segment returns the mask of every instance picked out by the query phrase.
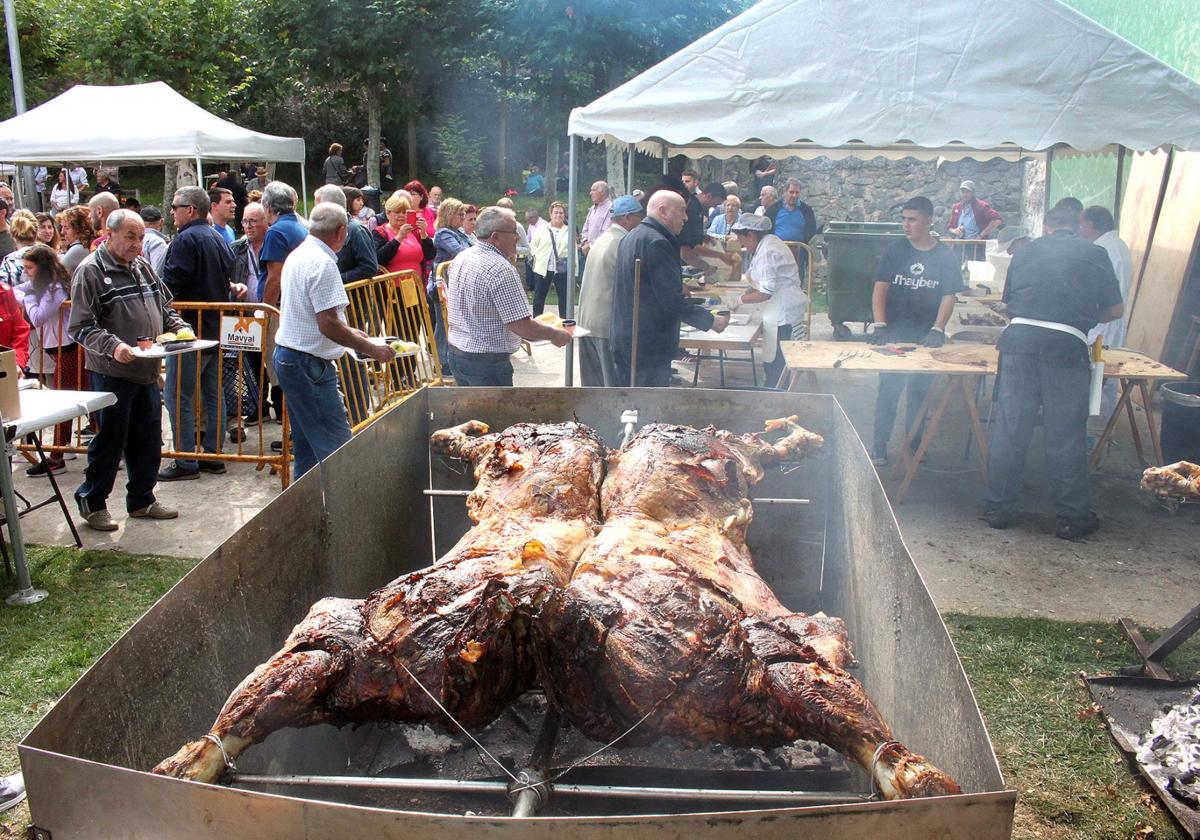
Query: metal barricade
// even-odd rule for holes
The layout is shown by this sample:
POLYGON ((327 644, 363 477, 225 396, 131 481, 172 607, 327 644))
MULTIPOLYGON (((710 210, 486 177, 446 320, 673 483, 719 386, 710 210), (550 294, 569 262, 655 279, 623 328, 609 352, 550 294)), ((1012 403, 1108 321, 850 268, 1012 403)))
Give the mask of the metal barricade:
POLYGON ((949 246, 958 254, 960 265, 968 261, 986 261, 986 240, 978 239, 958 239, 943 235, 939 240, 943 244, 949 246))
MULTIPOLYGON (((219 340, 215 353, 216 393, 221 396, 217 404, 226 406, 216 419, 204 416, 199 358, 183 362, 192 353, 175 357, 194 372, 189 376, 176 376, 173 392, 163 391, 163 402, 172 418, 180 417, 186 399, 191 401, 194 431, 190 449, 178 437, 175 421, 171 420, 172 438, 162 449, 162 458, 253 463, 258 469, 269 468, 280 475, 283 489, 290 483, 290 430, 285 406, 281 404, 282 434, 281 451, 272 451, 263 428, 264 413, 263 398, 268 379, 266 367, 269 363, 267 340, 271 323, 277 323, 279 310, 261 303, 213 302, 173 302, 173 308, 181 314, 217 311, 229 329, 229 335, 205 335, 203 320, 197 317, 197 339, 219 340), (215 451, 204 451, 201 441, 206 423, 217 423, 215 451), (256 436, 247 435, 246 416, 259 417, 256 436), (237 429, 236 441, 226 441, 228 429, 237 429), (226 396, 232 395, 235 406, 230 406, 226 396), (184 397, 185 385, 190 395, 184 397)), ((37 347, 31 351, 30 370, 46 386, 63 390, 92 390, 89 374, 85 370, 85 351, 76 343, 66 351, 49 352, 44 344, 66 334, 72 305, 68 300, 61 305, 56 323, 32 329, 38 336, 37 347)), ((84 427, 93 423, 89 418, 78 418, 71 432, 64 433, 63 424, 56 427, 55 442, 42 448, 49 453, 87 453, 83 443, 84 427)), ((24 443, 20 448, 28 453, 35 448, 24 443)))
POLYGON ((347 284, 345 288, 349 299, 346 315, 347 324, 372 336, 394 337, 418 345, 419 349, 414 355, 396 357, 395 361, 383 364, 359 361, 353 354, 347 354, 338 360, 337 365, 343 396, 352 430, 357 432, 425 385, 443 384, 442 365, 437 349, 424 287, 415 271, 404 271, 385 274, 347 284))

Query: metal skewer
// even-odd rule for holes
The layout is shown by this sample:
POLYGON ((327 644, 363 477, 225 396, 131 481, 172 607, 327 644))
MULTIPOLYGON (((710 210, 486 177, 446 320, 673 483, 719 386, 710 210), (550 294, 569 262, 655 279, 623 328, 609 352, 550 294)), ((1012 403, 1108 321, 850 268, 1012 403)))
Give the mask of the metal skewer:
MULTIPOLYGON (((808 499, 802 499, 776 498, 764 497, 762 498, 751 498, 750 501, 755 504, 807 505, 812 501, 808 499)), ((474 491, 468 490, 452 490, 426 489, 422 492, 427 496, 452 497, 465 497, 474 491)))

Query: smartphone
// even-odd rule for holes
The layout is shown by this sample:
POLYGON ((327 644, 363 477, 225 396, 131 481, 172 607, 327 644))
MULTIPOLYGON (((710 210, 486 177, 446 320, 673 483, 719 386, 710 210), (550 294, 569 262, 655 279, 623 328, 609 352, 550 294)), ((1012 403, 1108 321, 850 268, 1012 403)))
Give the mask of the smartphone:
POLYGON ((417 221, 418 213, 414 210, 406 211, 406 224, 414 228, 415 229, 417 221))

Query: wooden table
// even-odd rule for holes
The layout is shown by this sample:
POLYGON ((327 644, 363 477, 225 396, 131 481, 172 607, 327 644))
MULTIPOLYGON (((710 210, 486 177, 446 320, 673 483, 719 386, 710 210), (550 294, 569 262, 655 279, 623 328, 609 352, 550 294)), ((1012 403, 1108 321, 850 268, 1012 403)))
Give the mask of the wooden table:
POLYGON ((994 347, 983 345, 963 345, 934 349, 918 346, 902 355, 886 355, 875 346, 856 342, 813 341, 809 342, 779 342, 787 367, 781 384, 788 391, 800 391, 801 374, 806 372, 810 390, 816 390, 816 371, 835 371, 909 374, 925 373, 939 377, 919 410, 912 428, 906 430, 901 458, 907 460, 904 478, 894 497, 897 504, 903 500, 931 441, 935 436, 952 394, 960 393, 969 417, 985 482, 987 477, 987 444, 975 401, 975 386, 980 377, 996 373, 998 357, 994 347), (929 425, 912 457, 908 457, 911 445, 927 414, 929 425), (953 356, 960 356, 964 361, 954 361, 953 356))
MULTIPOLYGON (((987 445, 975 402, 973 378, 997 374, 999 353, 993 345, 951 345, 933 350, 919 346, 902 356, 883 355, 867 344, 825 341, 821 342, 780 342, 787 368, 783 381, 787 390, 797 391, 805 373, 811 390, 816 390, 816 372, 839 370, 850 372, 901 373, 928 373, 939 377, 940 388, 931 388, 912 429, 907 430, 903 457, 927 413, 930 426, 915 454, 909 461, 904 479, 895 498, 897 503, 903 499, 923 457, 927 443, 935 433, 952 393, 957 390, 964 400, 974 436, 978 443, 985 481, 987 445)), ((1169 380, 1185 380, 1187 376, 1142 354, 1126 350, 1104 350, 1105 376, 1120 382, 1121 394, 1117 406, 1097 441, 1088 464, 1094 470, 1123 410, 1126 414, 1138 456, 1145 463, 1162 466, 1163 460, 1158 430, 1153 411, 1151 383, 1169 380), (1131 401, 1135 389, 1141 398, 1153 451, 1147 459, 1131 401)))
POLYGON ((697 384, 699 371, 702 362, 707 356, 708 351, 715 351, 720 364, 720 385, 725 388, 724 365, 727 359, 726 353, 730 351, 749 351, 754 385, 758 385, 755 346, 761 337, 762 325, 759 317, 755 314, 747 324, 739 325, 729 324, 722 333, 707 331, 689 330, 686 325, 681 329, 679 342, 680 346, 690 351, 697 351, 697 360, 693 380, 693 387, 697 384))

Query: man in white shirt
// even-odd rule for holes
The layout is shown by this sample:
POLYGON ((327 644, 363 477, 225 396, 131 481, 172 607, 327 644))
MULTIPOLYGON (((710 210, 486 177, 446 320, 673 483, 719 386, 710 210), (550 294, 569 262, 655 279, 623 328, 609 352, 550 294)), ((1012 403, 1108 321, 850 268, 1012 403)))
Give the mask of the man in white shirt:
POLYGON ((349 302, 336 263, 336 253, 345 243, 348 233, 348 217, 345 209, 331 202, 318 203, 309 219, 309 235, 286 257, 281 276, 280 324, 275 337, 274 368, 287 401, 295 458, 295 474, 297 479, 349 440, 352 434, 339 390, 335 362, 349 347, 384 364, 395 359, 392 348, 370 342, 364 332, 348 327, 343 313, 349 302))
POLYGON ((606 181, 601 180, 592 184, 590 190, 590 197, 593 203, 587 214, 580 236, 580 249, 584 256, 588 254, 592 246, 613 223, 613 205, 610 186, 606 181))
POLYGON ((745 213, 731 227, 741 248, 751 255, 747 275, 753 289, 742 295, 741 302, 747 304, 772 302, 764 310, 764 368, 766 385, 775 386, 784 368, 783 357, 777 342, 806 337, 805 326, 808 298, 801 286, 798 266, 790 248, 773 232, 770 218, 745 213))
POLYGON ((581 384, 586 387, 613 387, 618 385, 609 339, 611 330, 613 285, 615 280, 618 246, 626 234, 640 223, 645 214, 644 208, 631 194, 617 198, 612 205, 612 226, 599 237, 593 245, 584 269, 577 316, 578 328, 587 330, 591 335, 577 337, 580 361, 581 384))
MULTIPOLYGON (((1080 214, 1079 237, 1103 248, 1107 253, 1117 278, 1122 301, 1127 304, 1132 281, 1132 257, 1129 247, 1119 238, 1112 212, 1101 206, 1096 205, 1087 208, 1080 214)), ((1090 346, 1099 336, 1104 347, 1119 348, 1124 346, 1130 308, 1126 305, 1125 316, 1098 324, 1089 331, 1087 339, 1090 346)), ((1118 398, 1116 380, 1108 377, 1103 384, 1100 417, 1105 424, 1115 409, 1118 398)))

